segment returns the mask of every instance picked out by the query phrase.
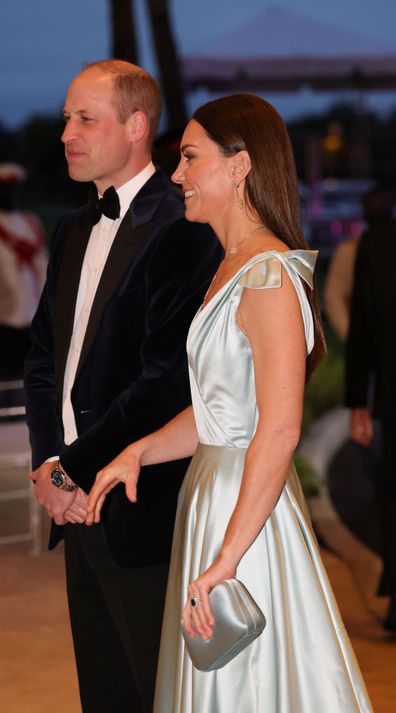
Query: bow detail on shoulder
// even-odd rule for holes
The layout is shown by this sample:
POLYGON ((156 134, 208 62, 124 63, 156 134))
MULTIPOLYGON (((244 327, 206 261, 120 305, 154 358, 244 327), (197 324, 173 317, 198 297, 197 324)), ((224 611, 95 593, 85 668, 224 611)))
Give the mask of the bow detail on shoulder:
POLYGON ((286 257, 289 263, 304 281, 308 284, 311 289, 313 289, 313 275, 318 253, 318 251, 301 249, 297 250, 285 251, 282 256, 286 257))
POLYGON ((295 273, 300 277, 313 289, 313 274, 318 252, 304 249, 300 249, 282 252, 276 251, 269 251, 256 256, 244 267, 244 271, 239 281, 242 286, 259 289, 264 288, 276 288, 281 286, 281 279, 282 265, 290 274, 290 270, 295 273))

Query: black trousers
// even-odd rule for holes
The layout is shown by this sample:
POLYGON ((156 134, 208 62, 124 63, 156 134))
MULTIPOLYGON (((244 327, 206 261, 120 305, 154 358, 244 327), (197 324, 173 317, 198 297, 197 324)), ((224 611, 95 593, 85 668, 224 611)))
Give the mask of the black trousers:
POLYGON ((87 526, 70 524, 65 527, 65 557, 69 608, 83 713, 152 713, 156 672, 168 567, 164 565, 132 569, 124 569, 115 564, 108 551, 101 525, 87 526))

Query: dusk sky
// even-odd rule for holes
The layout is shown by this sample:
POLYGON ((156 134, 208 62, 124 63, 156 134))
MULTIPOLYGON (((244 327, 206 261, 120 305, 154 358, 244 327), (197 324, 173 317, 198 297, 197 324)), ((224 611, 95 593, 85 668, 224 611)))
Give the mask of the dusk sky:
MULTIPOLYGON (((0 59, 2 69, 0 79, 0 122, 13 128, 26 121, 31 114, 57 113, 61 110, 67 86, 84 62, 109 57, 108 0, 70 0, 60 3, 49 0, 14 0, 0 3, 0 59)), ((215 50, 225 34, 231 32, 233 38, 230 53, 244 54, 242 32, 240 43, 238 30, 272 6, 300 13, 310 20, 320 21, 342 31, 361 37, 369 53, 382 51, 396 54, 396 0, 333 0, 329 3, 320 3, 316 0, 249 0, 243 3, 235 0, 171 0, 170 4, 176 42, 181 57, 215 50)), ((315 94, 306 89, 297 95, 273 95, 267 98, 274 103, 286 119, 309 110, 322 110, 331 100, 347 98, 346 94, 333 95, 315 94)), ((146 20, 144 0, 135 0, 141 50, 139 62, 156 76, 156 67, 146 20)), ((386 111, 396 105, 396 92, 370 93, 366 98, 367 105, 386 111)), ((189 99, 189 110, 209 97, 203 92, 189 99)), ((281 34, 277 39, 277 53, 284 49, 287 55, 288 38, 281 34)))

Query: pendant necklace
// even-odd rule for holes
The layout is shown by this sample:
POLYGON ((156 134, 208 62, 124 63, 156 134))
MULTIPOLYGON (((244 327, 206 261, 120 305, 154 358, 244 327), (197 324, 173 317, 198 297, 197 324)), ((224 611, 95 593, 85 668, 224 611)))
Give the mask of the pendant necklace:
MULTIPOLYGON (((234 256, 238 251, 239 246, 249 237, 253 234, 261 230, 265 229, 265 225, 260 225, 255 228, 246 234, 237 242, 235 246, 231 247, 225 254, 223 260, 225 260, 229 255, 234 256)), ((207 290, 205 295, 200 309, 206 306, 207 302, 207 297, 214 282, 218 274, 218 270, 217 270, 207 290)))
POLYGON ((227 250, 225 254, 225 258, 228 256, 232 256, 236 255, 241 244, 249 237, 255 233, 259 231, 264 229, 265 227, 264 225, 260 225, 250 231, 246 234, 232 247, 228 250, 227 250))

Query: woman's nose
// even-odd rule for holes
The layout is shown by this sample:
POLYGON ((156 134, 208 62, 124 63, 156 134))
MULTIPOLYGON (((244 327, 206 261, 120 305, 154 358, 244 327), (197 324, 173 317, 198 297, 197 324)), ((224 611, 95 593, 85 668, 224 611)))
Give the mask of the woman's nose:
POLYGON ((182 159, 181 159, 177 167, 173 173, 171 177, 172 181, 178 184, 182 183, 184 179, 184 173, 182 169, 182 159))

